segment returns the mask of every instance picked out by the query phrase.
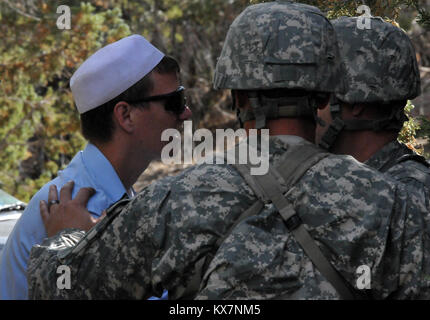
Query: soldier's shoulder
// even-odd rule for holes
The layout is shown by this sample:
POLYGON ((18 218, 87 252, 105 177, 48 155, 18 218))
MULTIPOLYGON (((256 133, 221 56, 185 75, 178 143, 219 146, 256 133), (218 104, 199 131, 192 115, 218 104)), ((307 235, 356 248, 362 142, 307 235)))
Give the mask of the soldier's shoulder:
POLYGON ((339 179, 337 183, 342 183, 345 179, 351 182, 359 183, 361 182, 366 184, 371 183, 380 183, 383 185, 391 186, 395 184, 395 180, 387 176, 371 167, 360 162, 351 156, 347 155, 330 155, 318 163, 313 169, 312 173, 315 175, 326 176, 330 176, 334 179, 339 179))
POLYGON ((430 167, 421 162, 410 159, 399 163, 389 169, 386 173, 388 174, 398 181, 408 184, 412 183, 416 185, 420 185, 430 190, 430 167))
POLYGON ((163 178, 153 183, 140 192, 136 198, 136 201, 150 207, 159 207, 167 197, 170 199, 184 197, 193 193, 195 197, 206 197, 209 193, 215 195, 236 193, 248 197, 253 197, 252 191, 248 186, 239 173, 232 165, 226 164, 205 164, 195 165, 186 169, 176 176, 171 176, 163 178), (138 201, 143 198, 150 200, 148 201, 138 201))
POLYGON ((238 189, 244 182, 239 173, 230 164, 208 164, 204 163, 188 168, 176 176, 163 179, 157 182, 153 187, 158 187, 162 185, 169 188, 171 190, 181 190, 187 192, 192 192, 195 190, 201 190, 202 188, 209 187, 214 190, 217 189, 238 189))

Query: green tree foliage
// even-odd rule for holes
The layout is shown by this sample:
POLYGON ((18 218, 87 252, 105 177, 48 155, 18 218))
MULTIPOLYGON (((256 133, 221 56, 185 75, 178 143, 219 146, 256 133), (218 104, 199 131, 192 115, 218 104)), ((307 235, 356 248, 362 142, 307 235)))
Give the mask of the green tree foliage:
POLYGON ((71 30, 59 30, 55 24, 59 15, 56 13, 57 5, 55 1, 36 1, 32 2, 2 1, 0 5, 0 32, 1 36, 0 49, 0 72, 2 76, 0 86, 0 180, 6 190, 23 200, 28 200, 34 192, 55 175, 60 168, 69 162, 74 153, 84 145, 84 141, 79 132, 79 121, 68 86, 68 81, 74 70, 88 55, 107 43, 115 41, 130 33, 129 27, 121 17, 121 11, 117 9, 96 12, 94 6, 77 2, 71 3, 72 14, 71 30), (43 152, 37 155, 44 158, 38 161, 40 167, 35 177, 30 167, 29 177, 23 176, 22 162, 32 156, 27 142, 31 138, 41 141, 43 152))
MULTIPOLYGON (((236 0, 96 0, 83 3, 73 0, 60 3, 71 7, 71 30, 59 30, 56 25, 59 15, 56 11, 59 3, 51 0, 0 0, 0 151, 0 181, 4 189, 26 202, 45 183, 54 177, 61 168, 68 164, 74 154, 86 144, 80 133, 78 114, 75 109, 69 86, 69 79, 78 66, 92 53, 102 46, 133 33, 141 34, 163 51, 177 58, 181 66, 182 80, 187 89, 188 98, 193 109, 193 122, 195 126, 215 127, 225 123, 215 114, 222 114, 222 118, 229 117, 234 125, 234 115, 226 109, 230 101, 228 91, 212 91, 212 80, 215 64, 228 28, 234 18, 249 4, 263 1, 236 0)), ((363 3, 369 6, 373 15, 380 15, 395 21, 402 13, 401 8, 408 7, 415 9, 423 26, 430 26, 429 14, 421 6, 423 2, 418 0, 375 0, 371 1, 303 0, 302 2, 318 6, 331 18, 343 15, 358 15, 356 8, 363 3)))
POLYGON ((210 91, 214 62, 220 51, 226 30, 234 17, 248 4, 247 0, 224 1, 176 0, 116 1, 100 0, 83 3, 79 1, 65 1, 71 9, 71 30, 59 30, 56 25, 59 15, 56 11, 59 4, 55 1, 1 0, 0 5, 0 72, 1 76, 0 91, 0 182, 5 190, 26 201, 45 183, 54 177, 60 169, 67 165, 75 153, 84 147, 85 141, 80 133, 78 114, 75 109, 68 82, 74 71, 88 56, 99 48, 132 33, 142 34, 162 50, 175 56, 180 62, 185 83, 188 88, 195 119, 203 118, 207 105, 217 100, 225 103, 225 96, 210 91))
POLYGON ((421 128, 419 121, 411 116, 411 113, 414 107, 411 101, 408 100, 405 109, 405 113, 409 120, 404 122, 403 127, 399 134, 398 141, 403 143, 413 150, 420 154, 424 155, 424 150, 421 146, 417 146, 416 139, 417 134, 421 128))

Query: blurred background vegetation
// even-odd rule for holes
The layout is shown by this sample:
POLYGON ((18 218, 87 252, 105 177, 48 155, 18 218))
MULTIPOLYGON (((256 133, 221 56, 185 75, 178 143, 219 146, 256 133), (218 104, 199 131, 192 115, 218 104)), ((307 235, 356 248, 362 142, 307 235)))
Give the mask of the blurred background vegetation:
MULTIPOLYGON (((179 59, 182 71, 182 81, 187 90, 188 99, 193 112, 193 123, 195 127, 218 128, 236 127, 235 114, 229 110, 230 96, 228 91, 214 91, 211 84, 215 65, 228 28, 232 21, 247 5, 264 1, 241 0, 129 0, 64 1, 60 3, 71 7, 71 30, 60 30, 56 27, 58 2, 37 0, 0 0, 0 187, 24 201, 28 201, 35 192, 67 165, 76 152, 82 149, 86 143, 80 132, 79 117, 75 109, 69 86, 69 79, 78 66, 90 55, 102 46, 134 33, 143 35, 162 51, 179 59)), ((370 7, 372 15, 385 17, 408 32, 416 48, 422 79, 423 94, 408 105, 407 112, 411 117, 399 138, 414 148, 418 145, 416 138, 423 144, 430 135, 430 125, 426 119, 430 113, 430 29, 429 0, 369 0, 365 1, 303 0, 302 2, 317 6, 331 19, 342 15, 357 16, 356 8, 364 3, 370 7)), ((146 171, 143 175, 151 176, 146 171)))

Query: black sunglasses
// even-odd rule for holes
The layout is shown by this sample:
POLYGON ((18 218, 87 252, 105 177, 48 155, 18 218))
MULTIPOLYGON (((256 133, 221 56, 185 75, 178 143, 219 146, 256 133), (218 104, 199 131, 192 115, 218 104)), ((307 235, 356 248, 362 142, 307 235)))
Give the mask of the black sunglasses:
POLYGON ((165 94, 147 97, 134 101, 127 101, 130 103, 137 103, 144 102, 157 101, 164 100, 164 107, 166 111, 170 111, 178 115, 182 114, 186 107, 186 100, 184 92, 185 90, 184 86, 179 86, 178 89, 172 92, 165 94))

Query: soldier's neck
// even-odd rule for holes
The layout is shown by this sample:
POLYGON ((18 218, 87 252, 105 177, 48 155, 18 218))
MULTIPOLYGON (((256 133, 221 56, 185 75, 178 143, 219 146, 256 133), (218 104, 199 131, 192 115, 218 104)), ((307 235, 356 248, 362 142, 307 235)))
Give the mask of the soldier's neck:
POLYGON ((337 154, 344 154, 353 156, 356 159, 361 162, 365 162, 389 142, 394 141, 397 137, 397 133, 387 131, 383 132, 365 131, 343 131, 338 137, 330 152, 337 154))
MULTIPOLYGON (((266 128, 269 129, 269 133, 271 136, 282 135, 292 135, 301 137, 310 142, 314 143, 315 135, 315 125, 312 120, 308 119, 292 118, 279 118, 281 119, 269 120, 266 121, 266 128)), ((255 120, 244 122, 244 127, 247 132, 251 129, 255 129, 255 120)))

